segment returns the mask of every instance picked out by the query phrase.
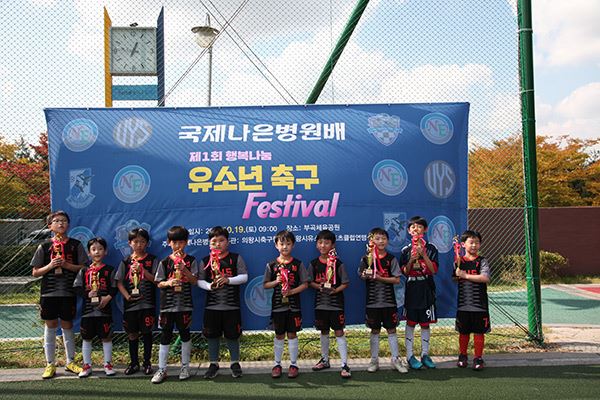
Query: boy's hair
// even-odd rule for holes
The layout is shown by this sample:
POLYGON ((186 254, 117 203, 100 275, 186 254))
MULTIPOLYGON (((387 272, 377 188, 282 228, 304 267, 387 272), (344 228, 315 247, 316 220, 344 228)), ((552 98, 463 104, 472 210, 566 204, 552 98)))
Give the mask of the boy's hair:
POLYGON ((411 218, 410 218, 407 225, 407 228, 410 228, 413 224, 417 224, 421 225, 426 228, 428 227, 428 224, 426 219, 420 216, 415 216, 411 218))
POLYGON ((67 220, 68 223, 70 223, 70 218, 66 212, 61 210, 58 210, 53 212, 46 217, 46 225, 51 225, 53 219, 58 216, 64 216, 67 220))
POLYGON ((189 238, 189 232, 185 227, 181 226, 173 226, 168 230, 167 235, 168 242, 169 241, 187 241, 189 238))
POLYGON ((145 229, 141 228, 135 228, 128 232, 128 241, 132 241, 138 237, 140 237, 146 240, 146 242, 149 242, 150 240, 149 234, 145 229))
POLYGON ((289 241, 291 241, 293 245, 296 241, 295 235, 291 232, 287 230, 282 230, 277 233, 274 238, 275 243, 289 241))
POLYGON ((388 232, 384 229, 379 227, 375 227, 369 231, 369 236, 373 236, 377 234, 384 235, 389 241, 389 236, 388 232))
POLYGON ((460 238, 461 243, 464 243, 467 239, 471 238, 475 238, 479 239, 480 243, 482 242, 482 236, 479 232, 472 230, 467 230, 463 232, 460 238))
POLYGON ((225 237, 228 241, 229 237, 229 231, 221 226, 215 226, 209 230, 208 236, 209 240, 213 238, 214 237, 221 236, 225 237))
POLYGON ((105 239, 101 237, 96 237, 91 239, 90 239, 87 244, 87 250, 90 251, 91 246, 94 244, 100 244, 106 251, 107 249, 107 243, 105 239))
POLYGON ((316 241, 322 240, 327 240, 331 241, 332 244, 334 244, 336 240, 336 236, 335 235, 332 231, 325 229, 326 230, 322 230, 317 234, 316 241))

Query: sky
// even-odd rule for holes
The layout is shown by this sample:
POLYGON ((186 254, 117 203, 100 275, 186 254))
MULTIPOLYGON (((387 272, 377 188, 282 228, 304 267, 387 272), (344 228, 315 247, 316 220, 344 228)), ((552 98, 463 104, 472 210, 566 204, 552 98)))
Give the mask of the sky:
MULTIPOLYGON (((319 103, 362 103, 467 101, 471 103, 471 143, 490 143, 492 139, 515 133, 520 128, 516 45, 516 0, 446 0, 371 0, 331 79, 320 98, 319 103)), ((0 134, 12 141, 22 135, 31 142, 45 129, 43 109, 47 107, 103 107, 103 84, 102 11, 106 5, 114 26, 126 26, 133 22, 143 26, 154 26, 161 6, 165 5, 167 90, 181 77, 201 51, 194 42, 191 27, 204 24, 207 6, 213 15, 213 27, 223 22, 210 0, 192 1, 124 0, 118 1, 66 0, 0 0, 0 33, 4 39, 0 43, 0 134)), ((242 53, 234 40, 224 34, 215 43, 213 65, 213 105, 304 104, 356 0, 330 0, 280 1, 250 0, 227 31, 233 35, 237 32, 258 57, 278 79, 291 96, 281 97, 242 53)), ((537 134, 554 136, 567 135, 580 138, 600 138, 600 23, 600 0, 532 0, 533 20, 537 134)), ((205 56, 166 100, 167 106, 206 106, 207 60, 205 56)), ((215 0, 219 11, 228 17, 236 11, 242 0, 215 0)), ((115 78, 115 83, 152 83, 155 78, 115 78)), ((154 106, 150 103, 119 102, 115 106, 154 106)))

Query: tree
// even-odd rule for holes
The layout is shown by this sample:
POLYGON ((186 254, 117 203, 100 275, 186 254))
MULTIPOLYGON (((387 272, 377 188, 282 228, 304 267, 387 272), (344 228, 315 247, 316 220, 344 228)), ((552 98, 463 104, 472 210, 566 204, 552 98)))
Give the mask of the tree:
MULTIPOLYGON (((536 139, 538 171, 538 190, 539 206, 546 207, 584 206, 600 205, 600 160, 594 146, 599 144, 600 140, 580 139, 564 136, 553 138, 539 135, 536 139)), ((518 136, 513 136, 493 143, 491 147, 478 146, 469 153, 469 206, 473 208, 494 207, 520 207, 524 205, 524 188, 522 158, 522 139, 518 136)))

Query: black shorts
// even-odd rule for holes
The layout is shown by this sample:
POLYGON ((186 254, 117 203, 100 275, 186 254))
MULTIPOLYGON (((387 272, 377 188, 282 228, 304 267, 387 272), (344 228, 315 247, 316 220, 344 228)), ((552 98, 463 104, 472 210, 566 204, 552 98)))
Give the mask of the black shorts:
POLYGON ((366 308, 366 326, 371 329, 380 330, 382 326, 386 329, 393 329, 397 327, 399 321, 398 316, 398 312, 396 307, 386 307, 384 308, 366 308))
POLYGON ((125 312, 123 316, 123 327, 126 333, 130 334, 134 334, 139 333, 144 334, 151 333, 156 319, 154 309, 141 309, 143 310, 129 311, 125 312))
POLYGON ((300 311, 291 311, 287 311, 277 312, 272 312, 271 317, 272 317, 273 325, 276 335, 281 335, 287 332, 297 332, 302 330, 302 317, 300 311))
POLYGON ((315 312, 315 320, 314 324, 316 329, 322 331, 329 331, 329 329, 336 331, 343 330, 345 326, 345 316, 344 311, 340 310, 321 310, 317 309, 315 312))
POLYGON ((223 335, 228 339, 235 340, 239 338, 242 332, 241 325, 241 312, 239 309, 235 310, 229 310, 225 311, 205 309, 204 314, 203 329, 203 333, 206 338, 219 338, 223 335))
POLYGON ((437 322, 437 317, 435 311, 435 305, 431 305, 429 308, 423 309, 404 309, 404 317, 408 326, 415 326, 418 324, 422 326, 428 325, 437 322))
POLYGON ((40 316, 42 320, 55 320, 60 318, 63 321, 71 321, 75 318, 76 312, 76 297, 69 296, 67 297, 40 297, 40 316))
POLYGON ((462 334, 471 334, 469 333, 482 334, 489 333, 491 330, 491 326, 489 312, 479 312, 461 311, 457 311, 455 326, 456 331, 462 334))
POLYGON ((108 316, 104 316, 100 317, 82 317, 80 324, 80 331, 82 339, 87 340, 91 340, 97 337, 101 339, 105 339, 111 336, 112 330, 112 317, 108 316))
POLYGON ((175 326, 177 329, 180 333, 183 331, 189 330, 192 322, 192 311, 186 311, 184 312, 172 312, 160 313, 159 324, 163 332, 172 333, 175 326))

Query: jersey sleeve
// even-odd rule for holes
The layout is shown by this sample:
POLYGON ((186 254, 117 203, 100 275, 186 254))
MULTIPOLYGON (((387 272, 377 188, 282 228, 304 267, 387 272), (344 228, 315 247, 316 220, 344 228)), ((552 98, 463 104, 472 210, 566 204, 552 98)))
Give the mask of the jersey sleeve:
POLYGON ((404 267, 408 262, 410 258, 410 248, 409 246, 405 246, 401 251, 398 262, 400 266, 400 267, 404 267))
POLYGON ((88 257, 88 255, 83 246, 80 242, 77 249, 78 265, 87 265, 90 261, 88 257))
POLYGON ((152 275, 155 276, 158 268, 159 262, 157 258, 156 257, 153 261, 152 265, 151 270, 152 275))
POLYGON ((36 250, 34 254, 30 263, 31 266, 35 268, 39 268, 44 266, 44 252, 42 246, 43 245, 39 245, 36 250))
POLYGON ((265 270, 263 278, 263 283, 270 282, 271 282, 271 270, 269 264, 266 264, 265 270))
POLYGON ((345 264, 341 263, 340 263, 338 267, 339 269, 339 274, 341 278, 341 283, 344 284, 349 283, 350 281, 350 279, 345 267, 345 264))
POLYGON ((300 284, 307 283, 308 281, 308 274, 306 268, 302 262, 301 262, 299 266, 299 270, 300 284))
POLYGON ((125 269, 126 267, 124 261, 121 261, 119 265, 115 274, 115 280, 118 281, 123 281, 125 277, 125 269))
POLYGON ((87 268, 83 268, 78 271, 76 276, 73 282, 73 287, 77 288, 80 287, 80 288, 84 287, 84 276, 86 269, 87 268))
POLYGON ((391 263, 390 273, 392 277, 397 277, 401 276, 401 270, 400 265, 396 257, 393 257, 391 263))
POLYGON ((190 270, 193 275, 197 278, 198 278, 200 269, 199 268, 198 260, 194 259, 191 264, 190 266, 190 270))
POLYGON ((206 280, 207 276, 207 271, 206 266, 203 259, 199 261, 198 273, 197 278, 200 280, 206 280))
POLYGON ((360 276, 365 269, 367 269, 366 257, 362 256, 360 262, 357 272, 359 276, 360 276))
POLYGON ((155 275, 155 282, 157 283, 166 280, 165 266, 164 265, 162 261, 160 262, 159 262, 155 275))
POLYGON ((308 267, 307 276, 308 282, 313 282, 315 278, 314 268, 314 262, 311 262, 308 267))
POLYGON ((491 271, 490 266, 487 260, 488 259, 482 258, 481 261, 480 271, 480 275, 484 275, 490 278, 491 271))

